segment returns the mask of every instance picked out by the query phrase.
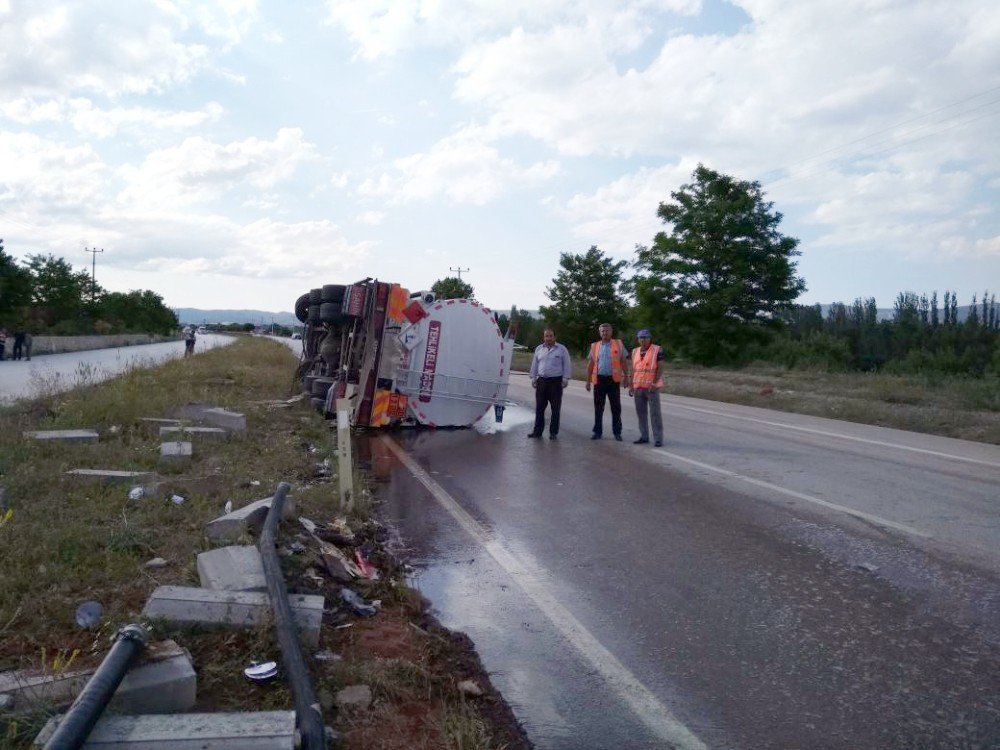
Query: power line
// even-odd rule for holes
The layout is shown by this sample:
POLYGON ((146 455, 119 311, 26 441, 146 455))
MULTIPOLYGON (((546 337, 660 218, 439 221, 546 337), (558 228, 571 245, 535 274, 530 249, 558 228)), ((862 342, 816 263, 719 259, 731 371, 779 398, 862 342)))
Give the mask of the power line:
POLYGON ((457 272, 458 278, 461 282, 461 274, 464 272, 469 272, 470 269, 468 268, 463 269, 460 267, 457 268, 449 267, 449 271, 453 272, 457 272))

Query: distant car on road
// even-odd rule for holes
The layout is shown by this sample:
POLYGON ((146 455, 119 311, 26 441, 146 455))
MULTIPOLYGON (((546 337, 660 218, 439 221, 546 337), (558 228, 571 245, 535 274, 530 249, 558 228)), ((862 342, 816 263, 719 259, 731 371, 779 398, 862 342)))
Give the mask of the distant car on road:
POLYGON ((294 340, 301 340, 302 337, 300 333, 293 333, 290 337, 294 340))
POLYGON ((197 330, 197 334, 200 335, 204 335, 208 333, 208 332, 205 326, 200 326, 197 330))

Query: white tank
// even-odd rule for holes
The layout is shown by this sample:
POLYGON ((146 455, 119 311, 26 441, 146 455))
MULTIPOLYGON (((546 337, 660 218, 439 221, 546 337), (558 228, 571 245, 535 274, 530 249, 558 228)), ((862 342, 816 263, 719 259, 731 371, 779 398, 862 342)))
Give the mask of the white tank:
POLYGON ((396 382, 397 389, 406 394, 408 415, 420 424, 431 426, 468 426, 476 422, 496 403, 505 403, 513 343, 504 338, 491 311, 474 300, 439 300, 422 306, 426 316, 401 331, 399 335, 404 353, 396 382))

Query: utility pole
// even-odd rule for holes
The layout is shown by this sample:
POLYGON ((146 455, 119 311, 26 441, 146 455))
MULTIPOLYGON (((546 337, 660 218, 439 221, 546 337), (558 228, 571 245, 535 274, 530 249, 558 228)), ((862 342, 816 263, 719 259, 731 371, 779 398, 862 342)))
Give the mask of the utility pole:
POLYGON ((88 252, 92 254, 92 304, 96 299, 96 254, 104 252, 104 249, 91 249, 85 247, 85 252, 88 252))
POLYGON ((470 271, 469 267, 464 269, 460 267, 456 268, 449 267, 449 271, 457 272, 459 281, 461 278, 461 273, 470 271))

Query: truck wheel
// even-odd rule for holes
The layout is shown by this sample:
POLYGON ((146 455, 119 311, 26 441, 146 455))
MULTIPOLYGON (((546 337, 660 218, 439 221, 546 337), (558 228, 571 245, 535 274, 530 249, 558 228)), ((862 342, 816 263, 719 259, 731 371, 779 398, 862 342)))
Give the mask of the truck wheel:
POLYGON ((309 307, 308 318, 308 322, 316 326, 322 322, 321 317, 321 304, 310 304, 309 307))
POLYGON ((344 316, 341 311, 341 304, 338 302, 324 302, 320 307, 320 318, 322 322, 332 324, 341 322, 344 316))
POLYGON ((309 304, 309 294, 307 293, 301 296, 296 300, 295 307, 295 316, 300 322, 304 323, 308 320, 309 304))
POLYGON ((323 285, 321 292, 321 303, 342 303, 346 290, 346 286, 342 285, 334 285, 323 285))
POLYGON ((321 304, 322 300, 322 289, 317 288, 310 290, 309 295, 309 301, 310 305, 316 305, 321 304))

